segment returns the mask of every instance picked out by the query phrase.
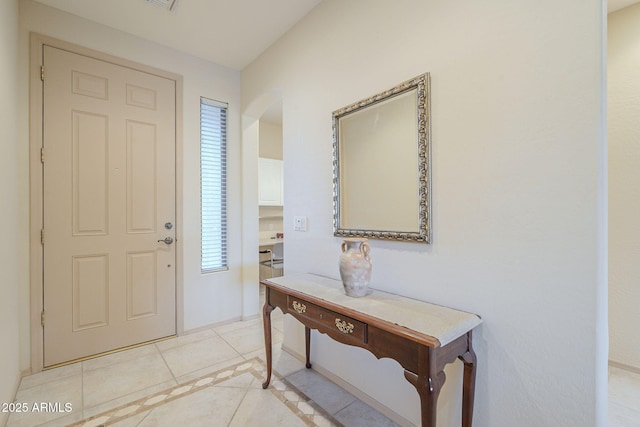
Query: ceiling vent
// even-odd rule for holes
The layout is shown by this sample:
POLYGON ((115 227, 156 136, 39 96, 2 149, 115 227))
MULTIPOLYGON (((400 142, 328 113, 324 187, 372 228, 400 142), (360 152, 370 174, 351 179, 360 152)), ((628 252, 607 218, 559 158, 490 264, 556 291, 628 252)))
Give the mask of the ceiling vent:
POLYGON ((174 11, 178 2, 178 0, 146 0, 148 3, 153 5, 164 9, 170 11, 174 11))

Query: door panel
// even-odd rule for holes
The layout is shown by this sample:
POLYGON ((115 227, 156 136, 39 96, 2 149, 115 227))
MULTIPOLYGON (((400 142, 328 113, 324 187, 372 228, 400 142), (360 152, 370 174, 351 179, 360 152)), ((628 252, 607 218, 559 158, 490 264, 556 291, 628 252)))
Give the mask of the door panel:
POLYGON ((73 235, 106 235, 108 220, 108 159, 109 155, 108 144, 108 116, 76 111, 72 111, 72 185, 73 209, 72 213, 73 223, 73 235))
POLYGON ((157 180, 156 162, 157 142, 155 124, 127 121, 127 228, 127 232, 132 233, 154 233, 157 220, 156 184, 157 180))
POLYGON ((109 291, 108 287, 109 281, 108 255, 99 255, 97 256, 76 256, 72 257, 73 267, 72 279, 73 285, 72 307, 73 313, 73 330, 74 332, 86 329, 106 326, 110 323, 108 317, 109 312, 108 301, 109 291))
POLYGON ((175 245, 158 242, 166 237, 175 238, 175 226, 168 231, 163 225, 168 222, 175 223, 175 81, 45 45, 43 58, 45 69, 43 122, 44 174, 44 365, 48 366, 175 334, 175 245))

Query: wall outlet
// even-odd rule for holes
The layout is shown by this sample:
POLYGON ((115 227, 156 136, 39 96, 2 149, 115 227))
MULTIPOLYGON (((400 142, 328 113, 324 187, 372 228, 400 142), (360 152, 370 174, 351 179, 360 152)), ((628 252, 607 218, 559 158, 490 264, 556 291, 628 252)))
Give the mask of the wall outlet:
POLYGON ((305 216, 294 216, 294 231, 307 231, 307 217, 305 216))

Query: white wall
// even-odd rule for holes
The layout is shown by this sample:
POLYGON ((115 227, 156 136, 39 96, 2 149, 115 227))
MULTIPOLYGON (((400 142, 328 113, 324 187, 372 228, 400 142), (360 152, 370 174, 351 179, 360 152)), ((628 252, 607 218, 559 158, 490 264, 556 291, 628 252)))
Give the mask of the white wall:
MULTIPOLYGON (((39 33, 178 74, 183 76, 183 179, 183 203, 182 218, 183 256, 182 261, 184 292, 184 330, 189 330, 210 324, 242 317, 241 201, 240 117, 239 113, 240 91, 240 76, 237 72, 139 38, 51 8, 29 0, 20 0, 20 68, 21 123, 18 134, 23 151, 20 163, 20 191, 28 195, 28 86, 27 73, 30 30, 39 33), (229 157, 229 271, 205 275, 200 275, 199 126, 199 108, 200 96, 229 103, 228 141, 229 157)), ((19 302, 23 311, 22 321, 28 323, 28 289, 19 302)), ((28 212, 26 195, 20 210, 28 212)), ((21 333, 29 337, 28 328, 21 333)), ((23 359, 28 358, 28 354, 22 354, 23 359)))
MULTIPOLYGON (((20 348, 19 327, 20 320, 19 289, 28 286, 27 253, 28 233, 28 222, 21 216, 23 212, 21 202, 27 199, 26 195, 20 194, 18 163, 20 147, 16 125, 18 121, 18 112, 16 108, 18 101, 18 93, 16 86, 18 71, 16 63, 17 58, 18 22, 18 0, 0 1, 0 92, 2 96, 0 102, 0 128, 3 134, 1 140, 2 154, 0 158, 0 198, 4 207, 0 210, 0 223, 3 227, 3 242, 0 246, 0 269, 2 276, 0 283, 0 336, 2 340, 0 347, 0 402, 12 402, 20 376, 19 352, 20 348)), ((0 412, 0 426, 5 424, 8 414, 0 412)))
MULTIPOLYGON (((602 2, 578 0, 522 2, 495 0, 476 2, 421 0, 326 0, 242 73, 243 109, 266 92, 278 90, 283 96, 285 179, 285 244, 287 251, 285 270, 317 273, 338 278, 339 239, 332 236, 331 112, 428 71, 432 81, 432 131, 433 245, 371 241, 373 261, 372 287, 477 313, 485 323, 473 334, 479 362, 475 416, 477 426, 603 426, 606 418, 606 143, 604 116, 604 15, 602 2), (308 232, 292 232, 292 216, 308 216, 308 232)), ((339 345, 316 333, 311 346, 314 364, 339 376, 414 423, 419 423, 418 396, 394 361, 376 359, 363 350, 339 345)), ((460 362, 447 369, 448 382, 440 397, 440 425, 459 425, 460 362)), ((303 353, 302 332, 294 321, 286 321, 285 345, 303 353)))
POLYGON ((640 325, 640 242, 640 224, 637 219, 640 208, 640 124, 638 120, 640 114, 640 39, 640 3, 608 15, 608 78, 609 162, 609 244, 610 252, 609 283, 610 291, 609 310, 611 347, 610 360, 640 370, 640 335, 637 330, 640 325))

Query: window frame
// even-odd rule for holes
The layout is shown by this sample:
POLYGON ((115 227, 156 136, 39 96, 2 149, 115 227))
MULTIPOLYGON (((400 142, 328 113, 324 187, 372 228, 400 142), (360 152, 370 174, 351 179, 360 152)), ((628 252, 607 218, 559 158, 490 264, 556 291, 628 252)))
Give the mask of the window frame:
POLYGON ((200 268, 201 274, 206 274, 229 270, 228 261, 228 147, 227 139, 228 131, 228 104, 205 97, 200 97, 200 233, 201 238, 200 249, 200 268), (213 199, 218 208, 214 211, 208 210, 206 201, 213 199))

